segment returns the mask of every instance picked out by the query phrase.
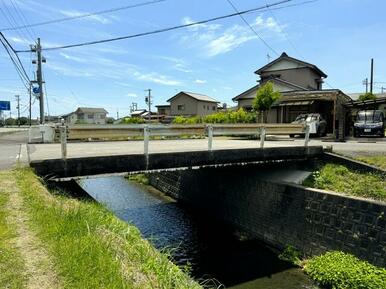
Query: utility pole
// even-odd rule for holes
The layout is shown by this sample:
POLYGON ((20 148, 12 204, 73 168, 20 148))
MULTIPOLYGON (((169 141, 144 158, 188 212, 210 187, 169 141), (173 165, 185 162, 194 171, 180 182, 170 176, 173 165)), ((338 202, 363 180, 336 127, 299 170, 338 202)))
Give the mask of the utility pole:
POLYGON ((152 120, 151 119, 151 106, 152 102, 151 89, 146 89, 148 90, 144 90, 148 92, 148 96, 145 97, 145 101, 148 105, 149 114, 148 115, 148 121, 152 120))
POLYGON ((31 109, 32 103, 32 82, 30 82, 29 85, 29 125, 31 128, 31 123, 32 107, 31 109))
POLYGON ((372 57, 371 62, 371 70, 370 85, 370 92, 372 95, 373 91, 373 78, 374 66, 374 62, 372 57))
POLYGON ((17 103, 17 107, 16 107, 18 111, 18 119, 17 124, 18 122, 18 127, 20 127, 20 97, 19 95, 15 95, 15 96, 17 103))
POLYGON ((386 88, 382 86, 381 89, 381 94, 383 94, 385 89, 386 88))
POLYGON ((46 61, 44 57, 42 57, 41 50, 40 38, 38 38, 35 46, 33 46, 31 50, 36 53, 37 57, 37 60, 33 60, 32 62, 33 64, 37 64, 37 70, 36 75, 39 91, 39 98, 40 118, 40 124, 44 124, 45 120, 44 111, 44 100, 43 89, 42 68, 42 63, 45 63, 46 61))
POLYGON ((116 111, 117 115, 117 119, 116 117, 117 121, 119 118, 119 109, 117 107, 117 113, 116 111))
POLYGON ((362 84, 365 85, 366 89, 366 95, 368 92, 368 78, 365 78, 367 79, 363 80, 362 84))

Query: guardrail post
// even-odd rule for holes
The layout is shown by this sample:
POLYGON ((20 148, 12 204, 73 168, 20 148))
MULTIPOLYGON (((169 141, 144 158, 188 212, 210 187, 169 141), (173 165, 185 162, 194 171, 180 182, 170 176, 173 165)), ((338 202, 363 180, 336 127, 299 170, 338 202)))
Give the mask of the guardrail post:
POLYGON ((260 130, 260 148, 264 148, 264 144, 266 133, 266 129, 263 127, 261 127, 260 130))
POLYGON ((208 151, 212 151, 213 145, 213 126, 209 125, 211 126, 206 127, 208 128, 208 151))
POLYGON ((66 160, 67 156, 67 132, 66 127, 67 126, 63 125, 61 126, 60 127, 60 133, 61 151, 61 155, 63 160, 66 160))
POLYGON ((309 142, 310 134, 310 125, 308 124, 306 124, 305 131, 305 141, 304 146, 307 147, 309 142))

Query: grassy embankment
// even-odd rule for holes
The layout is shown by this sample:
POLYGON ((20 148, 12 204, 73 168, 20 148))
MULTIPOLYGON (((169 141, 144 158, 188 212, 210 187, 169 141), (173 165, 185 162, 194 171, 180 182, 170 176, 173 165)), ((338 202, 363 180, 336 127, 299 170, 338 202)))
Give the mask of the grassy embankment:
POLYGON ((375 155, 373 156, 360 156, 354 157, 358 160, 369 164, 380 168, 384 170, 386 170, 386 155, 375 155))
POLYGON ((314 257, 305 262, 303 269, 311 278, 324 288, 347 289, 386 289, 386 269, 384 268, 377 267, 365 261, 362 261, 352 255, 335 251, 326 253, 320 256, 314 257))
MULTIPOLYGON (((201 288, 198 284, 194 282, 176 266, 170 262, 166 254, 161 254, 145 240, 141 236, 136 228, 118 219, 101 205, 91 201, 79 200, 61 195, 48 192, 30 169, 19 169, 10 173, 0 175, 0 188, 3 188, 7 178, 14 178, 17 184, 16 194, 22 199, 21 212, 25 212, 27 219, 25 229, 36 235, 35 242, 39 242, 38 247, 44 247, 44 251, 52 264, 49 268, 59 280, 54 287, 71 288, 201 288)), ((18 251, 28 250, 28 248, 12 248, 8 249, 10 257, 2 254, 1 266, 12 268, 3 281, 4 271, 0 272, 1 285, 14 284, 11 288, 24 288, 16 284, 25 285, 30 277, 23 274, 23 258, 13 258, 18 255, 18 251)), ((4 220, 5 216, 0 215, 0 222, 6 222, 5 226, 1 226, 1 234, 9 237, 0 239, 0 248, 8 248, 9 238, 13 233, 11 224, 4 220), (3 233, 3 228, 8 228, 7 232, 3 233)), ((7 202, 2 193, 2 204, 7 202)), ((48 288, 53 286, 44 286, 48 288)))
POLYGON ((325 164, 317 171, 312 174, 309 178, 304 181, 303 185, 310 187, 344 193, 350 195, 386 201, 386 179, 381 176, 375 174, 358 172, 351 170, 344 166, 335 164, 325 164))
MULTIPOLYGON (((352 255, 341 252, 329 252, 319 256, 313 257, 306 261, 301 262, 296 254, 293 260, 298 264, 302 264, 304 270, 312 279, 325 288, 348 289, 366 288, 367 289, 386 289, 386 269, 374 266, 367 262, 360 260, 352 255)), ((311 187, 344 193, 350 195, 386 201, 386 179, 381 176, 369 173, 362 173, 351 170, 344 166, 335 164, 325 164, 310 176, 302 185, 311 187)), ((385 156, 376 156, 372 157, 362 157, 357 159, 385 169, 385 156)))

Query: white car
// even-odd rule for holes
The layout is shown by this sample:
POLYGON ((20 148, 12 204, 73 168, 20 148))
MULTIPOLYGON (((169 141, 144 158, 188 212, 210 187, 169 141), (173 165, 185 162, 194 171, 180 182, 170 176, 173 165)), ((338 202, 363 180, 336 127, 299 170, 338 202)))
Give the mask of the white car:
MULTIPOLYGON (((308 114, 301 114, 295 118, 297 119, 291 123, 298 124, 308 124, 310 127, 310 134, 315 135, 321 137, 326 135, 327 133, 327 123, 319 113, 310 113, 308 114)), ((290 134, 290 137, 294 137, 294 135, 290 134)))

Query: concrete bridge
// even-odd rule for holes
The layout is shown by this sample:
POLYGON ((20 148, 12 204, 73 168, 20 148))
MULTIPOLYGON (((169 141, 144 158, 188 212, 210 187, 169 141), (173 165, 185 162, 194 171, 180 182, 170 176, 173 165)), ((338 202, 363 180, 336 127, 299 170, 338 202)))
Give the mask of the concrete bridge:
POLYGON ((323 154, 323 147, 319 146, 294 146, 290 147, 247 148, 239 149, 223 149, 208 151, 190 151, 158 153, 147 154, 139 153, 120 155, 97 156, 85 157, 75 157, 64 159, 61 158, 32 160, 29 165, 34 168, 38 174, 45 177, 54 179, 71 178, 94 175, 152 171, 179 168, 206 167, 211 166, 253 163, 260 162, 265 163, 270 162, 301 161, 318 158, 323 154))

